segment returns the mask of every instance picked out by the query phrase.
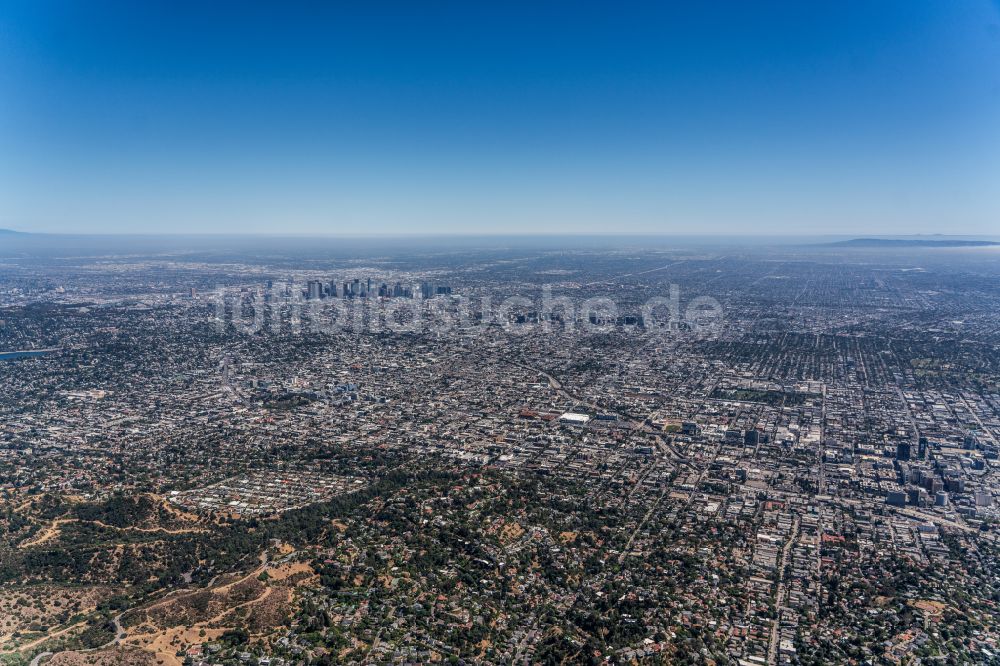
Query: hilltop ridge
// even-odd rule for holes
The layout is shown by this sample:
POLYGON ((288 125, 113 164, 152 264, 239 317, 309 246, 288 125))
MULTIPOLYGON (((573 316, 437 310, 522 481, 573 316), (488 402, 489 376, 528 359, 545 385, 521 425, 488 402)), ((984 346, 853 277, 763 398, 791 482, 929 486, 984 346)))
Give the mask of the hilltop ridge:
POLYGON ((979 240, 935 239, 934 240, 912 239, 855 238, 850 240, 827 243, 832 246, 867 247, 983 247, 1000 245, 1000 242, 993 241, 979 240))

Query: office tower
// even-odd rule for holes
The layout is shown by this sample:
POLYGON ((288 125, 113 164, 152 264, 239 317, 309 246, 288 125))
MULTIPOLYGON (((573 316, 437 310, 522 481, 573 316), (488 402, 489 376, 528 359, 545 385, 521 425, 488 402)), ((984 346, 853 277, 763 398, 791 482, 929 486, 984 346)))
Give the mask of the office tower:
POLYGON ((889 491, 886 498, 886 503, 893 506, 902 507, 906 505, 907 495, 902 491, 889 491))
POLYGON ((317 280, 313 280, 308 282, 308 298, 311 300, 316 299, 320 299, 322 294, 322 290, 323 286, 321 282, 317 280))
POLYGON ((909 461, 911 453, 911 446, 909 442, 898 442, 896 449, 896 461, 909 461))

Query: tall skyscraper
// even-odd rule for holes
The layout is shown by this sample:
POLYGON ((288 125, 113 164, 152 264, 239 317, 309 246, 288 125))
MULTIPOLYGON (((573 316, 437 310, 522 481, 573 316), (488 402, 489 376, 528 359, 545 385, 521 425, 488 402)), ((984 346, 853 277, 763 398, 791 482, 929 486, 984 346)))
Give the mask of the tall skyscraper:
POLYGON ((896 460, 901 461, 909 461, 911 453, 911 446, 909 442, 898 442, 896 449, 896 460))
POLYGON ((308 295, 307 297, 311 300, 316 299, 320 299, 322 296, 323 285, 321 281, 318 280, 308 281, 308 295))

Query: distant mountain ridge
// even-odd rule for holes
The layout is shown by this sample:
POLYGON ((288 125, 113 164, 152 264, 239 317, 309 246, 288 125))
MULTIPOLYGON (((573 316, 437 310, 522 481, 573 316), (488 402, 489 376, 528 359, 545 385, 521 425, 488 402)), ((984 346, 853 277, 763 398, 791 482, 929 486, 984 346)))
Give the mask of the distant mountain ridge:
POLYGON ((21 232, 15 231, 13 230, 0 228, 0 236, 13 235, 23 236, 28 234, 21 232))
POLYGON ((999 246, 1000 242, 994 241, 972 240, 938 240, 904 239, 857 238, 851 240, 828 243, 829 246, 854 247, 974 247, 999 246))

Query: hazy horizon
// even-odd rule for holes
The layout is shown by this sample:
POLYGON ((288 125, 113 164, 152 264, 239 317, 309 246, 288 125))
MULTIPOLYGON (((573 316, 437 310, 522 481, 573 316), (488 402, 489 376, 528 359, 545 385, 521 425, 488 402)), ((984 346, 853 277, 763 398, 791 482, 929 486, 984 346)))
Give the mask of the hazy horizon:
POLYGON ((88 237, 187 238, 200 239, 220 238, 331 239, 373 240, 386 239, 430 239, 435 238, 458 239, 570 239, 577 238, 640 239, 644 238, 745 240, 830 241, 861 239, 894 240, 985 240, 1000 239, 1000 233, 981 233, 975 234, 930 232, 926 233, 895 233, 861 232, 857 233, 778 232, 750 233, 746 232, 622 231, 539 231, 507 232, 498 230, 486 231, 376 231, 352 233, 309 231, 244 231, 240 230, 222 231, 103 231, 81 230, 58 232, 37 231, 0 227, 0 232, 25 237, 88 237))

